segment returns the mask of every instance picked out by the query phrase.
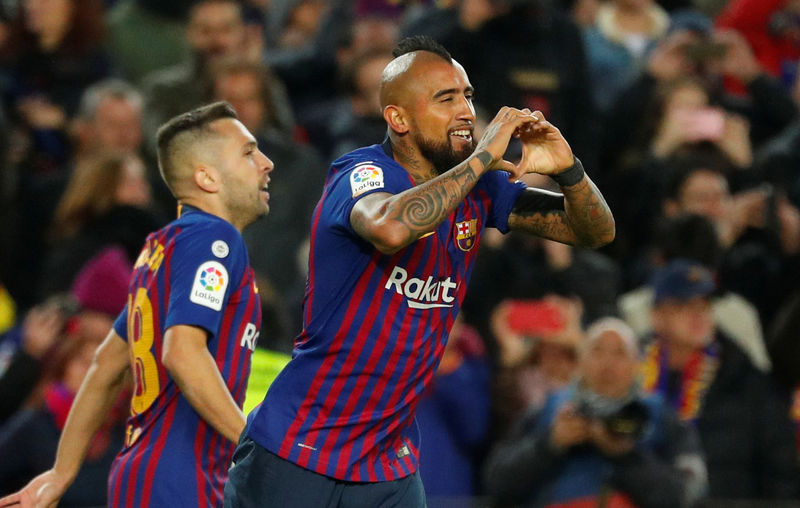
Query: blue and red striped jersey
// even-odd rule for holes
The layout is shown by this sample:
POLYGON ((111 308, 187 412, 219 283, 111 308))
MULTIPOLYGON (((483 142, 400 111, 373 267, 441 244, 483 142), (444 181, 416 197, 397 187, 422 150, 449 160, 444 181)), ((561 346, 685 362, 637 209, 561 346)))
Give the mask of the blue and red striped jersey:
POLYGON ((254 441, 283 458, 315 472, 341 480, 363 482, 390 481, 413 473, 417 468, 419 437, 415 422, 415 408, 440 359, 450 329, 459 310, 477 254, 481 233, 488 226, 506 232, 509 213, 525 184, 508 182, 508 173, 490 172, 483 176, 461 204, 434 232, 392 255, 382 254, 352 230, 349 218, 355 202, 367 194, 377 192, 399 193, 415 186, 409 174, 378 144, 351 152, 334 161, 313 217, 308 282, 304 303, 303 329, 296 339, 292 359, 274 381, 261 404, 251 414, 247 432, 254 441))
POLYGON ((203 328, 208 333, 208 347, 230 392, 241 408, 244 399, 251 357, 261 325, 261 309, 258 291, 242 237, 232 225, 220 218, 190 207, 184 207, 180 217, 162 229, 150 235, 135 265, 129 289, 128 304, 114 324, 115 331, 128 342, 135 385, 128 418, 125 446, 113 463, 109 481, 109 505, 113 507, 183 506, 188 507, 221 506, 227 473, 235 444, 230 442, 203 420, 185 398, 161 362, 164 334, 173 325, 189 325, 203 328))

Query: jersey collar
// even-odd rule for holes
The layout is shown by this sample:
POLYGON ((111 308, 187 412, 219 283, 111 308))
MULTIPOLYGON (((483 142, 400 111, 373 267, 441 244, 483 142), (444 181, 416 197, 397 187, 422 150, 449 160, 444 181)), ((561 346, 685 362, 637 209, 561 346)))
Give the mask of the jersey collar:
POLYGON ((194 212, 200 212, 201 210, 191 205, 185 204, 179 202, 177 206, 177 215, 179 218, 186 214, 194 212))
POLYGON ((393 159, 393 153, 390 140, 388 134, 387 134, 381 144, 383 150, 387 156, 391 159, 393 159))

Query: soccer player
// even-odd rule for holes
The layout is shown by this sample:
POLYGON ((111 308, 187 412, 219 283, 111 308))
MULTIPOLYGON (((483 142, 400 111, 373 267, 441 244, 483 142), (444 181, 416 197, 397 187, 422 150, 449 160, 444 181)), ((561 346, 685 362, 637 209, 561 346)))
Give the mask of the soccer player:
POLYGON ((53 468, 32 480, 22 491, 0 500, 0 506, 54 506, 77 473, 91 439, 114 402, 130 369, 134 382, 125 446, 113 463, 109 481, 108 504, 113 507, 192 507, 219 506, 234 445, 246 424, 241 410, 250 363, 261 322, 260 300, 240 230, 269 211, 267 185, 274 164, 258 149, 254 138, 237 119, 235 111, 226 103, 214 103, 171 119, 158 132, 158 158, 162 176, 179 203, 179 218, 148 237, 135 266, 129 288, 128 303, 101 346, 74 402, 61 438, 53 468))
POLYGON ((426 504, 417 469, 419 437, 414 420, 416 404, 433 375, 464 296, 483 230, 491 226, 501 231, 520 230, 565 243, 594 247, 610 242, 616 233, 611 211, 558 130, 538 112, 504 107, 489 125, 479 143, 473 141, 473 91, 464 69, 440 45, 426 37, 401 40, 383 74, 380 95, 389 135, 384 143, 355 150, 334 161, 312 221, 308 287, 304 304, 304 328, 296 339, 293 358, 275 380, 261 405, 252 412, 236 453, 225 492, 225 506, 420 507, 426 504), (540 191, 511 180, 525 173, 547 174, 560 184, 563 194, 540 191), (522 159, 516 166, 502 158, 513 135, 522 141, 522 159))

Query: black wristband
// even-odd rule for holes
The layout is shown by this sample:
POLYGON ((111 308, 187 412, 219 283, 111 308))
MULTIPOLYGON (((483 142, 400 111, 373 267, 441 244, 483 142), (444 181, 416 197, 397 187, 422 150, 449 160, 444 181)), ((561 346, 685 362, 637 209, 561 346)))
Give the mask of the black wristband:
POLYGON ((569 168, 561 173, 550 175, 550 176, 560 187, 566 187, 574 185, 578 183, 583 179, 585 172, 583 167, 580 161, 577 157, 573 156, 574 160, 574 164, 569 168))
POLYGON ((476 155, 476 157, 483 166, 484 169, 489 167, 489 165, 493 162, 493 158, 491 154, 487 151, 483 150, 476 155))

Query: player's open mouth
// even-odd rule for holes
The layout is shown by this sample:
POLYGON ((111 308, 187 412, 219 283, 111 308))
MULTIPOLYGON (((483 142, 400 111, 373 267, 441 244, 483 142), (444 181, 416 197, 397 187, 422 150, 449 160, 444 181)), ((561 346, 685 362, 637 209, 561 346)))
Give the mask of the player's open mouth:
POLYGON ((455 130, 450 132, 450 136, 459 138, 469 142, 473 141, 472 140, 472 134, 471 130, 467 129, 461 129, 455 130))

